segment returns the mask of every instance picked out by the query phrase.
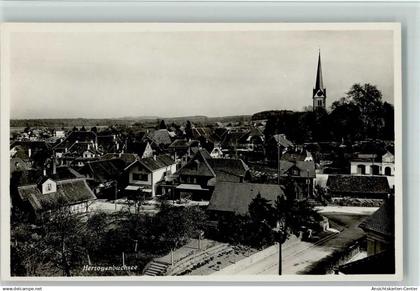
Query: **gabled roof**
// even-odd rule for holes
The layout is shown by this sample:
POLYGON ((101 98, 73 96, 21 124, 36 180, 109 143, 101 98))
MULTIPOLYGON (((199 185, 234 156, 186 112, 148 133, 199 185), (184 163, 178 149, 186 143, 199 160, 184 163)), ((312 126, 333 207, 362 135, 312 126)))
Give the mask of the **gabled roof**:
POLYGON ((128 170, 134 166, 138 165, 139 164, 141 165, 148 170, 148 171, 153 172, 159 169, 169 167, 167 166, 173 165, 176 163, 175 162, 170 156, 166 155, 158 155, 160 156, 156 156, 148 158, 143 158, 136 161, 132 163, 127 167, 126 166, 125 170, 128 170))
POLYGON ((249 169, 249 167, 240 159, 228 159, 220 158, 218 159, 208 159, 209 164, 213 169, 216 173, 216 177, 220 173, 224 173, 240 177, 245 177, 246 174, 249 169))
POLYGON ((14 141, 14 142, 10 144, 10 149, 11 149, 16 146, 20 146, 25 149, 31 148, 32 151, 37 150, 39 150, 50 149, 50 145, 44 141, 36 141, 26 140, 24 141, 14 141))
MULTIPOLYGON (((39 169, 32 169, 28 170, 15 172, 13 176, 14 181, 17 186, 31 185, 36 184, 43 178, 43 170, 39 169)), ((72 168, 65 166, 56 166, 56 174, 52 174, 52 169, 48 168, 47 171, 47 177, 49 177, 55 181, 59 181, 79 178, 83 178, 85 177, 72 168)))
POLYGON ((102 160, 87 162, 81 170, 82 173, 88 173, 92 176, 94 180, 101 183, 117 179, 120 175, 124 169, 125 165, 124 161, 120 159, 111 159, 109 160, 102 160))
POLYGON ((108 152, 115 152, 117 149, 117 144, 120 143, 120 139, 115 135, 111 135, 98 135, 97 137, 97 141, 98 145, 103 151, 108 152))
POLYGON ((283 160, 293 162, 300 161, 304 161, 307 157, 308 156, 306 152, 304 153, 288 152, 281 154, 281 160, 283 160))
POLYGON ((89 131, 73 131, 69 133, 69 134, 62 142, 54 146, 54 150, 55 149, 69 148, 72 145, 77 141, 81 142, 86 141, 93 141, 95 142, 97 140, 97 136, 95 132, 89 131))
POLYGON ((364 176, 342 175, 329 175, 327 182, 327 186, 330 191, 334 192, 357 193, 382 194, 389 193, 390 190, 387 178, 383 176, 364 176))
POLYGON ((284 196, 284 193, 280 185, 272 184, 241 183, 225 182, 216 182, 216 185, 207 209, 211 211, 216 211, 231 212, 242 215, 248 214, 249 205, 255 197, 259 194, 264 198, 268 200, 272 203, 276 200, 278 196, 284 196))
POLYGON ((181 175, 203 176, 210 177, 215 177, 216 175, 215 171, 213 169, 210 165, 208 161, 208 160, 212 159, 209 153, 204 149, 199 149, 192 159, 185 165, 180 169, 179 169, 177 173, 181 175))
POLYGON ((130 153, 134 153, 140 156, 140 157, 143 156, 144 153, 148 145, 150 146, 149 142, 145 141, 147 142, 131 142, 127 143, 127 152, 130 153))
POLYGON ((198 146, 199 141, 195 140, 191 140, 189 141, 185 139, 176 139, 170 144, 168 148, 173 149, 187 149, 192 146, 198 146))
POLYGON ((166 155, 160 155, 153 157, 140 159, 139 162, 140 163, 145 167, 151 171, 153 171, 170 166, 171 165, 175 164, 175 162, 170 156, 166 155))
POLYGON ((23 201, 27 201, 35 211, 42 211, 56 209, 64 205, 70 205, 96 199, 96 197, 87 184, 85 179, 75 179, 60 181, 57 182, 57 191, 52 193, 44 194, 41 191, 36 185, 31 185, 19 187, 18 190, 19 195, 23 201))
POLYGON ((100 157, 101 160, 108 160, 117 158, 123 160, 126 166, 127 166, 140 159, 138 155, 133 153, 107 153, 100 157))
POLYGON ((164 145, 170 145, 172 142, 171 138, 167 129, 159 129, 149 134, 148 136, 155 144, 159 145, 163 144, 164 145))
POLYGON ((75 154, 82 155, 85 151, 89 150, 94 153, 98 153, 97 152, 94 148, 93 150, 93 143, 90 141, 85 141, 81 142, 76 142, 69 147, 68 146, 68 151, 72 153, 77 153, 75 154))
POLYGON ((309 177, 310 178, 314 178, 315 176, 315 163, 312 161, 300 161, 292 162, 284 160, 280 160, 280 172, 282 176, 290 174, 290 170, 294 167, 296 167, 299 171, 299 176, 305 178, 309 177))
POLYGON ((394 237, 395 217, 395 211, 394 198, 392 197, 385 200, 384 204, 375 212, 361 223, 359 227, 366 231, 372 231, 381 234, 385 236, 394 237))

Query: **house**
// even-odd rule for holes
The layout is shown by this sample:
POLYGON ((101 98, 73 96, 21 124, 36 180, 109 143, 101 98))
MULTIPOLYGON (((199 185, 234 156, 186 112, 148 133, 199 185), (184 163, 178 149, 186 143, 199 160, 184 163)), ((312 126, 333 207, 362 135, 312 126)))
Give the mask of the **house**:
POLYGON ((219 145, 215 145, 213 149, 210 154, 211 157, 214 158, 223 158, 224 156, 223 152, 220 146, 219 145))
POLYGON ((266 140, 266 146, 265 148, 266 152, 265 156, 267 160, 273 164, 277 164, 277 161, 279 157, 280 156, 284 153, 294 150, 295 147, 294 143, 287 139, 286 135, 284 134, 276 134, 266 140))
POLYGON ((367 238, 367 255, 369 256, 374 255, 393 248, 394 246, 395 220, 395 210, 394 197, 390 196, 389 198, 386 198, 384 204, 380 208, 358 226, 365 231, 367 238))
POLYGON ((97 138, 97 142, 98 148, 101 152, 105 153, 109 153, 118 152, 120 151, 121 143, 122 143, 120 139, 114 134, 104 135, 99 135, 98 133, 97 138))
POLYGON ((87 184, 86 179, 80 178, 61 180, 57 181, 45 175, 37 184, 28 185, 18 187, 17 191, 22 202, 28 205, 37 218, 41 218, 64 206, 69 208, 72 213, 84 213, 88 212, 91 202, 97 198, 87 184))
POLYGON ((252 127, 249 129, 234 131, 230 131, 225 134, 220 144, 221 148, 227 152, 228 152, 230 156, 241 157, 245 159, 260 160, 264 158, 264 152, 265 154, 264 145, 264 134, 257 127, 252 127))
POLYGON ((358 154, 351 160, 350 164, 350 171, 352 175, 382 175, 387 177, 390 187, 393 188, 394 186, 395 160, 394 154, 387 150, 386 153, 382 155, 374 154, 358 154))
POLYGON ((13 172, 11 176, 10 187, 11 198, 13 207, 19 207, 33 214, 38 218, 46 213, 63 206, 70 206, 70 211, 83 212, 87 211, 91 201, 96 198, 87 184, 85 177, 73 169, 66 166, 60 166, 56 167, 53 163, 53 167, 47 168, 43 170, 37 169, 33 169, 13 172))
POLYGON ((244 182, 245 180, 249 180, 249 168, 241 159, 212 159, 208 152, 204 149, 200 149, 190 161, 180 169, 176 173, 178 177, 178 185, 175 190, 176 195, 180 198, 185 197, 190 197, 194 200, 209 200, 216 181, 244 182))
POLYGON ((129 191, 140 191, 147 193, 146 197, 154 197, 160 194, 158 191, 157 183, 176 172, 176 163, 170 156, 166 155, 160 155, 149 158, 145 158, 137 160, 125 168, 126 175, 128 175, 128 184, 125 188, 126 192, 129 191))
POLYGON ((102 160, 92 161, 88 162, 80 169, 80 173, 86 176, 89 180, 91 186, 94 190, 95 195, 99 198, 103 198, 106 197, 111 198, 115 198, 116 192, 118 188, 118 184, 121 180, 125 165, 125 163, 122 159, 114 158, 116 159, 102 160))
POLYGON ((69 146, 66 152, 62 154, 60 158, 61 164, 70 166, 79 167, 83 167, 86 162, 97 160, 102 153, 98 149, 97 145, 92 141, 80 141, 76 140, 71 146, 69 146))
POLYGON ((367 257, 362 259, 345 264, 339 267, 339 273, 346 274, 391 274, 395 273, 395 247, 394 243, 395 237, 395 211, 394 196, 386 197, 384 204, 375 212, 369 217, 361 223, 359 227, 363 229, 366 234, 367 244, 367 257))
POLYGON ((152 132, 148 134, 144 137, 144 141, 150 141, 153 148, 153 145, 159 148, 165 148, 169 146, 172 142, 171 135, 170 135, 168 130, 166 129, 160 129, 152 132))
POLYGON ((17 157, 22 159, 26 161, 30 161, 37 166, 42 165, 45 161, 51 154, 51 146, 44 141, 16 141, 10 144, 10 157, 12 158, 17 157))
POLYGON ((328 192, 331 197, 345 197, 358 198, 381 199, 386 198, 391 191, 388 182, 387 178, 384 176, 365 176, 343 175, 329 175, 327 182, 327 186, 328 192))
POLYGON ((315 177, 316 179, 315 167, 315 163, 310 160, 306 161, 298 160, 296 161, 280 160, 280 180, 285 181, 289 179, 293 179, 296 184, 298 190, 296 199, 302 199, 311 198, 313 194, 314 182, 315 177))
POLYGON ((58 158, 61 158, 63 154, 68 152, 69 148, 73 146, 76 142, 88 142, 93 145, 94 149, 98 149, 98 144, 97 135, 95 132, 91 131, 82 130, 80 131, 71 131, 66 138, 65 138, 60 142, 53 147, 53 149, 55 153, 58 158))
POLYGON ((199 141, 195 140, 180 139, 176 139, 169 145, 168 150, 171 155, 177 164, 185 165, 190 158, 196 153, 201 146, 199 141))
POLYGON ((280 196, 281 197, 285 195, 280 185, 272 184, 243 183, 231 182, 221 182, 217 181, 215 187, 215 188, 209 203, 207 210, 213 219, 216 219, 224 215, 230 215, 234 214, 241 215, 247 215, 248 213, 249 205, 255 197, 259 194, 264 198, 274 204, 275 200, 280 196))

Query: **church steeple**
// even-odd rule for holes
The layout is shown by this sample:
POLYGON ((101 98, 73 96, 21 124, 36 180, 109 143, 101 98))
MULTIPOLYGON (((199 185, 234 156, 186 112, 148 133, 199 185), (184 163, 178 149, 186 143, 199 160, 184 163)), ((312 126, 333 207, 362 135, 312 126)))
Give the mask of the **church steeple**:
POLYGON ((313 90, 313 110, 315 110, 319 108, 323 108, 325 111, 326 103, 326 88, 324 88, 322 72, 321 58, 320 49, 319 51, 318 62, 316 78, 315 87, 313 90))

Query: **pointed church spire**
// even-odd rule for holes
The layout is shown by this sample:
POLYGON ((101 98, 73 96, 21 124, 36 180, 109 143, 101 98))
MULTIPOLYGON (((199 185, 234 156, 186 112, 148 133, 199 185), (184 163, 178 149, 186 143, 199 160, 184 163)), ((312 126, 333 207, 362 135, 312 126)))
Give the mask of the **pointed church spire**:
POLYGON ((317 90, 324 90, 322 74, 321 60, 320 49, 319 52, 318 63, 317 72, 315 88, 317 90))
POLYGON ((319 108, 323 108, 325 111, 326 105, 326 88, 324 88, 322 73, 321 58, 320 50, 319 49, 318 63, 316 79, 315 87, 313 90, 313 109, 316 110, 319 108))

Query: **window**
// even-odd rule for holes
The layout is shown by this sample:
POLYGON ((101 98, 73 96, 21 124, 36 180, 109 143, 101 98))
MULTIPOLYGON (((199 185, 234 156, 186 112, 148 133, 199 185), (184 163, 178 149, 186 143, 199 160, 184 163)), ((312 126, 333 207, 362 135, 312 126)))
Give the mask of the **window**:
POLYGON ((366 169, 365 165, 358 165, 357 168, 357 173, 360 174, 364 175, 366 173, 366 169))
POLYGON ((47 191, 51 191, 52 189, 52 185, 53 184, 49 183, 47 185, 47 191))
POLYGON ((372 175, 379 175, 380 171, 380 167, 377 165, 372 165, 371 167, 371 171, 372 175))
POLYGON ((386 167, 385 170, 385 175, 387 176, 391 176, 391 168, 390 167, 386 167))
POLYGON ((132 179, 134 180, 141 181, 148 181, 148 176, 147 174, 133 173, 132 175, 132 179))
POLYGON ((318 106, 322 106, 322 100, 318 100, 318 106))

